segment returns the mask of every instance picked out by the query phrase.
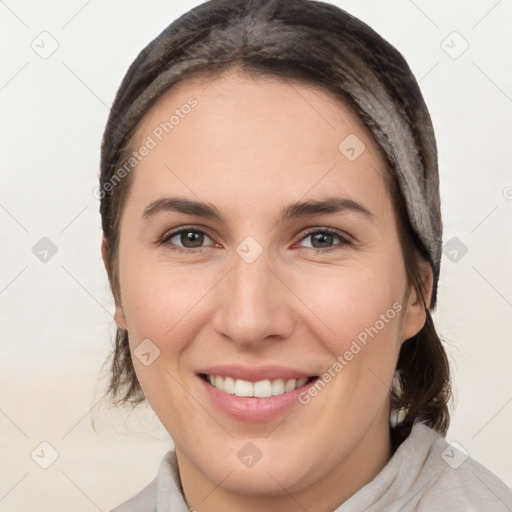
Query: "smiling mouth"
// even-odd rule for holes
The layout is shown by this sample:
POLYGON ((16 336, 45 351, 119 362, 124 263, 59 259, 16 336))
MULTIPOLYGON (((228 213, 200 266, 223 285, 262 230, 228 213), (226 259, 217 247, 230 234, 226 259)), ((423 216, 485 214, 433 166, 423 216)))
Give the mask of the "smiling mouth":
POLYGON ((294 391, 309 384, 318 379, 318 376, 306 377, 298 379, 268 379, 252 382, 227 376, 210 375, 202 373, 198 375, 212 386, 225 393, 241 397, 250 397, 263 398, 281 395, 294 391))

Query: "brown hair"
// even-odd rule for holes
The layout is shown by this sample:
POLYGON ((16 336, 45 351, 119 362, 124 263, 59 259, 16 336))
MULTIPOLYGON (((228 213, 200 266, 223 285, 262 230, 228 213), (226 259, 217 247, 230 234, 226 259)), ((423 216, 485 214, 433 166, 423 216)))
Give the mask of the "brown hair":
MULTIPOLYGON (((399 355, 395 383, 391 392, 393 410, 406 409, 405 419, 392 429, 394 445, 398 445, 408 434, 415 421, 422 421, 444 435, 449 427, 448 403, 451 396, 449 365, 445 351, 436 331, 426 302, 420 262, 432 260, 410 223, 406 204, 400 189, 389 140, 378 124, 361 107, 347 77, 358 72, 357 65, 369 68, 398 107, 402 117, 411 128, 423 162, 428 158, 434 158, 437 167, 437 154, 430 117, 417 83, 409 67, 399 52, 368 26, 336 6, 313 0, 210 0, 187 12, 170 25, 140 53, 129 69, 118 90, 103 137, 100 182, 100 209, 109 265, 109 279, 116 303, 120 303, 117 267, 120 216, 131 181, 129 173, 116 181, 116 170, 131 152, 134 137, 141 120, 159 98, 175 84, 196 77, 213 78, 230 69, 236 68, 255 78, 259 76, 275 77, 320 87, 350 102, 367 126, 388 160, 389 170, 386 180, 394 205, 408 280, 421 294, 427 318, 424 326, 416 336, 404 342, 399 355)), ((117 329, 108 391, 115 404, 131 403, 134 407, 145 399, 134 370, 126 331, 117 329)), ((435 303, 435 286, 430 307, 435 303)))

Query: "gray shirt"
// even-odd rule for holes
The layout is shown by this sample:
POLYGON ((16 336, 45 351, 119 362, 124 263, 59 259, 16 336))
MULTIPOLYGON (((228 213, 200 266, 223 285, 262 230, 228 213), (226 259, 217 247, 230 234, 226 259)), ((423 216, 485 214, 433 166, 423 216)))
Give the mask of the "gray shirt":
MULTIPOLYGON (((383 469, 368 483, 332 512, 512 512, 512 489, 496 476, 472 458, 455 443, 450 444, 434 430, 421 423, 416 423, 408 436, 398 448, 383 469)), ((182 494, 175 451, 170 451, 162 458, 156 477, 137 494, 110 512, 189 512, 182 494)))

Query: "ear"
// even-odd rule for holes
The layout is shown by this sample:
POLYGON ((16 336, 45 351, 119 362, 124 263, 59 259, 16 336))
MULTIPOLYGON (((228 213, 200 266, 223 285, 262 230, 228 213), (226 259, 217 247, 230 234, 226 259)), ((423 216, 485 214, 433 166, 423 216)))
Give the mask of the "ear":
MULTIPOLYGON (((426 310, 420 295, 415 286, 411 283, 411 288, 407 300, 407 308, 404 317, 402 333, 402 342, 416 335, 423 327, 426 321, 426 310)), ((423 283, 426 306, 430 304, 433 286, 433 274, 432 269, 429 263, 422 260, 421 265, 422 281, 423 283)))
POLYGON ((101 243, 101 254, 104 265, 110 280, 111 272, 110 265, 108 255, 107 242, 105 237, 103 235, 101 243))
MULTIPOLYGON (((115 321, 117 326, 122 329, 127 330, 127 325, 125 316, 121 305, 116 298, 116 294, 113 293, 116 304, 116 308, 114 316, 115 321)), ((102 237, 101 248, 101 254, 104 265, 108 275, 110 284, 112 285, 112 276, 109 259, 107 242, 105 238, 106 237, 102 237)))

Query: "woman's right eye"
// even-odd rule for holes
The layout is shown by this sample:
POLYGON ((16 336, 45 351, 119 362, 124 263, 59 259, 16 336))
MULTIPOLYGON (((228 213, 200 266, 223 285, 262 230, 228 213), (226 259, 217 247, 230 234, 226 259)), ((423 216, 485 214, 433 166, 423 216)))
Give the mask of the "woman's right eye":
POLYGON ((190 228, 182 228, 173 231, 165 235, 161 240, 161 244, 166 244, 171 250, 182 253, 198 253, 203 252, 208 247, 202 247, 205 237, 211 240, 211 238, 201 229, 189 227, 190 228), (181 248, 179 244, 182 244, 181 248))

